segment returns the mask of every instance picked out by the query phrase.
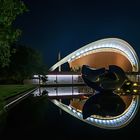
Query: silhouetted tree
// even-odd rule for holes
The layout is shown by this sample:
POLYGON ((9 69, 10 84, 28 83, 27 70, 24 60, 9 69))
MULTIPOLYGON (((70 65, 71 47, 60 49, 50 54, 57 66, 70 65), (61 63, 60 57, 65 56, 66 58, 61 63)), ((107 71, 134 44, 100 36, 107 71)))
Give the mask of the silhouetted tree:
POLYGON ((27 9, 24 3, 20 0, 0 0, 0 67, 4 67, 9 65, 10 59, 10 45, 17 40, 21 33, 21 30, 12 28, 12 25, 18 15, 22 14, 25 11, 27 11, 27 9))
POLYGON ((0 76, 2 77, 6 77, 7 82, 8 80, 11 81, 11 80, 16 82, 18 83, 22 83, 24 79, 26 79, 30 78, 35 74, 45 74, 47 71, 46 65, 44 64, 43 63, 41 54, 36 50, 32 48, 27 47, 22 45, 13 45, 15 46, 11 49, 13 50, 13 48, 17 51, 11 55, 11 60, 10 64, 8 68, 3 68, 3 72, 1 68, 1 73, 3 73, 4 74, 0 76))

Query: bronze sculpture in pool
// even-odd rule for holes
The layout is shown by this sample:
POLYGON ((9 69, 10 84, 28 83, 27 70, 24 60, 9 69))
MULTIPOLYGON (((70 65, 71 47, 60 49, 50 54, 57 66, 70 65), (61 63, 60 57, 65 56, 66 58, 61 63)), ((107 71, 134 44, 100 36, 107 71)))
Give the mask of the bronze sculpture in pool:
POLYGON ((128 79, 124 71, 119 67, 115 65, 109 65, 109 68, 107 69, 104 68, 94 69, 88 66, 84 65, 82 67, 82 77, 85 83, 95 91, 94 93, 85 103, 82 110, 83 118, 84 119, 85 119, 94 114, 94 115, 109 116, 115 116, 119 115, 124 112, 126 108, 125 105, 125 104, 121 97, 117 94, 120 94, 123 90, 123 93, 127 94, 127 91, 132 92, 134 89, 132 82, 128 79))

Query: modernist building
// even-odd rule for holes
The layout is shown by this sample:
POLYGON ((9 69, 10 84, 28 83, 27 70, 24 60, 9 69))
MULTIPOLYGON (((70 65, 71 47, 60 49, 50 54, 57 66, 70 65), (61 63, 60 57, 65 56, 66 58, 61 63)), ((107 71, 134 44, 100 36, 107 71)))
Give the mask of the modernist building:
MULTIPOLYGON (((68 63, 70 68, 73 69, 77 69, 83 65, 88 65, 91 67, 95 68, 99 68, 103 67, 108 68, 109 65, 116 65, 120 67, 126 72, 138 72, 139 70, 139 60, 137 55, 133 48, 132 48, 130 44, 129 44, 123 40, 116 38, 106 38, 108 39, 103 39, 89 44, 79 49, 62 59, 50 68, 50 71, 53 71, 65 63, 68 63)), ((138 95, 135 95, 131 96, 123 96, 121 97, 124 101, 126 105, 126 109, 121 115, 117 116, 104 116, 106 117, 94 115, 85 119, 83 119, 81 111, 81 109, 84 103, 84 100, 80 101, 76 100, 74 100, 69 104, 71 105, 66 105, 61 102, 58 101, 60 100, 52 100, 53 104, 54 103, 62 109, 77 118, 85 122, 98 127, 108 129, 118 129, 123 127, 130 123, 133 118, 134 118, 139 107, 139 97, 138 95)))

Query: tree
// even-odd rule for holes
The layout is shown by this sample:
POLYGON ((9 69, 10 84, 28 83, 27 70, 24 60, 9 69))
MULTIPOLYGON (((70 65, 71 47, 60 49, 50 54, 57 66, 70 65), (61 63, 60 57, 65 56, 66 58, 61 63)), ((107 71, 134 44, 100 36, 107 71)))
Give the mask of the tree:
POLYGON ((9 65, 11 53, 10 55, 10 45, 17 40, 21 33, 21 30, 12 28, 12 25, 18 15, 22 14, 25 11, 27 11, 27 9, 25 5, 22 1, 18 0, 0 0, 0 67, 4 67, 9 65))
POLYGON ((22 83, 24 79, 30 78, 35 74, 41 74, 41 75, 46 73, 47 71, 46 65, 44 64, 43 63, 42 57, 40 53, 36 50, 32 48, 27 47, 22 45, 15 45, 12 47, 12 51, 14 49, 17 51, 11 55, 11 61, 8 69, 4 75, 10 79, 8 80, 16 81, 14 82, 22 83))

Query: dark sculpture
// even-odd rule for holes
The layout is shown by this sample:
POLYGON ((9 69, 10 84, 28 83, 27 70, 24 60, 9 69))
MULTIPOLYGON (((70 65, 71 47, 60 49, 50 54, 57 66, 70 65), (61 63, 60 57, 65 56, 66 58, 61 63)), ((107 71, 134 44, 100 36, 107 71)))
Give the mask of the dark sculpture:
POLYGON ((93 115, 110 116, 114 116, 119 115, 124 112, 125 108, 125 103, 119 95, 115 94, 114 93, 115 90, 120 88, 123 87, 128 80, 128 79, 126 76, 124 71, 119 67, 114 65, 110 65, 108 70, 104 68, 96 69, 90 68, 89 66, 83 65, 82 70, 82 77, 84 81, 89 87, 93 88, 96 92, 96 94, 91 96, 86 102, 83 107, 82 114, 83 112, 83 119, 85 119, 90 116, 93 115))

